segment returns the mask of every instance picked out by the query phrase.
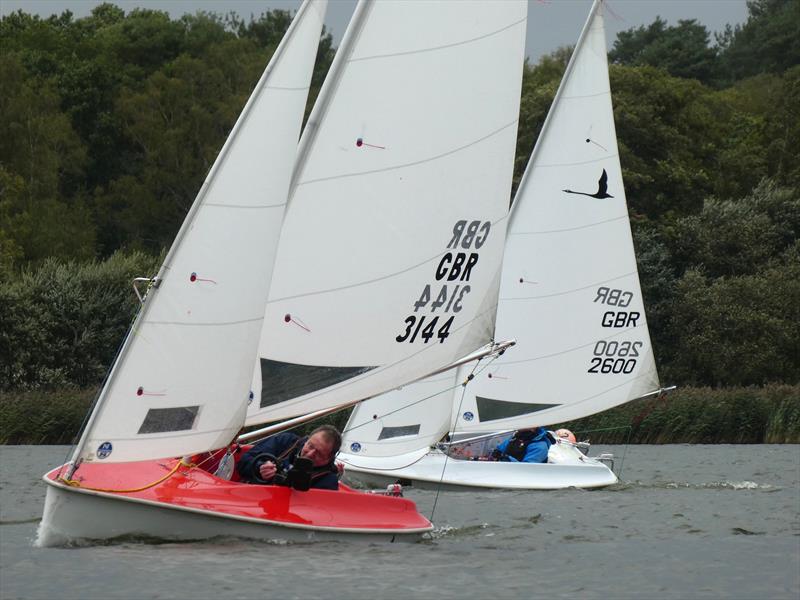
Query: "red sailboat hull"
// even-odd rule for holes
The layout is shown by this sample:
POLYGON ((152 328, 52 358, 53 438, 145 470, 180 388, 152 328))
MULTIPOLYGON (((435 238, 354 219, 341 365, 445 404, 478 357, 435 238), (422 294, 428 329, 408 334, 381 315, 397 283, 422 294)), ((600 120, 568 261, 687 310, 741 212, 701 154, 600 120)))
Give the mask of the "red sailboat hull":
POLYGON ((69 485, 60 478, 66 471, 66 466, 55 469, 43 476, 48 488, 44 514, 39 534, 39 545, 59 545, 79 539, 106 539, 123 536, 140 535, 168 539, 196 539, 224 535, 252 538, 303 541, 322 539, 353 539, 382 540, 417 539, 432 528, 430 521, 420 514, 412 501, 403 498, 358 491, 341 484, 339 491, 313 489, 302 492, 281 486, 245 484, 221 479, 199 467, 178 465, 178 458, 130 463, 87 463, 80 466, 74 477, 77 484, 69 485))

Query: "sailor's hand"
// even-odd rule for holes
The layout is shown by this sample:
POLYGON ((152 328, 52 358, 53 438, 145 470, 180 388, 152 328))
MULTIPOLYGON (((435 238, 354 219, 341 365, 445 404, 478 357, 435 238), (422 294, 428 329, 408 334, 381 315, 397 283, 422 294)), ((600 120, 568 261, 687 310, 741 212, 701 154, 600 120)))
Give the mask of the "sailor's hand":
POLYGON ((261 478, 266 481, 271 481, 274 477, 277 471, 277 468, 275 463, 271 461, 266 461, 260 466, 259 471, 261 478))
POLYGON ((337 470, 337 477, 342 477, 342 476, 344 472, 345 466, 342 462, 336 461, 335 466, 337 470))

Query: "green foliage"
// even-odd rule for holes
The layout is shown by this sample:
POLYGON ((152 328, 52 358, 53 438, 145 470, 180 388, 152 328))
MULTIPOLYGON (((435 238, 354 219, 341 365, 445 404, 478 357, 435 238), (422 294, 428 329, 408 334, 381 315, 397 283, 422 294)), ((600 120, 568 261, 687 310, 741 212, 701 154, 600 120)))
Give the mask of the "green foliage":
POLYGON ((652 67, 613 67, 610 72, 611 86, 614 91, 614 110, 618 133, 621 160, 629 205, 633 211, 656 219, 670 213, 685 214, 698 211, 704 197, 713 190, 713 177, 715 142, 719 137, 712 92, 695 81, 674 78, 652 67))
POLYGON ((676 26, 670 26, 659 17, 649 25, 631 29, 619 33, 608 58, 616 64, 631 66, 653 66, 664 70, 674 77, 694 79, 715 87, 732 84, 737 81, 767 73, 778 74, 800 64, 800 3, 795 0, 748 0, 749 17, 744 25, 733 28, 729 25, 723 33, 716 35, 716 45, 711 47, 708 29, 694 20, 680 20, 676 26))
MULTIPOLYGON (((290 22, 289 12, 272 11, 246 21, 236 16, 200 13, 171 20, 166 13, 150 10, 125 11, 112 4, 100 4, 87 18, 75 19, 70 12, 44 19, 19 11, 0 18, 0 228, 0 390, 96 385, 109 365, 137 306, 129 288, 131 277, 154 273, 158 253, 169 245, 236 118, 290 22)), ((800 154, 796 146, 800 133, 800 1, 760 0, 749 3, 750 17, 746 25, 726 31, 711 48, 705 26, 690 20, 671 26, 659 19, 649 26, 621 33, 611 53, 611 79, 617 132, 642 286, 659 369, 665 382, 721 386, 800 382, 798 230, 800 226, 800 154)), ((514 182, 517 186, 572 51, 563 47, 524 69, 514 182)), ((312 104, 333 57, 332 38, 323 32, 308 107, 312 104)), ((782 405, 778 414, 796 423, 796 409, 782 405)))
MULTIPOLYGON (((204 12, 171 20, 166 12, 138 9, 126 13, 110 3, 95 7, 89 17, 75 20, 70 12, 46 20, 17 11, 0 19, 0 86, 5 91, 0 98, 0 165, 9 179, 23 179, 1 211, 0 256, 2 268, 18 269, 51 256, 80 259, 108 256, 123 246, 157 252, 169 245, 212 162, 291 20, 286 11, 272 11, 246 23, 232 14, 224 18, 204 12)), ((331 35, 323 34, 311 89, 317 91, 333 57, 331 35)))
POLYGON ((677 285, 675 305, 668 326, 674 333, 675 342, 666 358, 670 365, 664 374, 677 381, 698 384, 721 385, 747 385, 781 381, 800 382, 800 336, 800 247, 788 252, 784 261, 778 261, 758 274, 709 280, 697 271, 688 271, 677 285))
POLYGON ((67 444, 74 443, 95 395, 96 391, 64 388, 57 391, 45 392, 0 392, 0 444, 67 444))
POLYGON ((734 29, 730 28, 717 40, 722 50, 721 55, 722 69, 733 81, 764 73, 779 73, 800 64, 800 3, 795 0, 748 0, 749 17, 745 24, 734 29))
POLYGON ((715 79, 717 71, 717 50, 708 46, 710 37, 707 28, 693 20, 680 20, 677 26, 667 26, 667 22, 658 17, 647 27, 642 26, 619 33, 609 54, 609 60, 615 63, 633 66, 654 66, 665 70, 672 76, 690 79, 696 79, 705 83, 710 83, 715 79))
MULTIPOLYGON (((638 400, 584 419, 552 427, 566 427, 575 432, 580 440, 589 440, 593 443, 643 443, 654 444, 677 443, 731 443, 740 444, 773 443, 800 443, 800 386, 769 385, 761 388, 681 388, 661 398, 638 400)), ((62 389, 55 391, 19 392, 0 392, 0 444, 64 444, 73 441, 96 393, 96 389, 62 389)), ((311 422, 295 430, 299 435, 305 435, 322 423, 332 423, 341 430, 350 414, 347 410, 311 422)))
POLYGON ((749 196, 740 200, 719 200, 712 198, 706 200, 700 213, 678 219, 667 231, 675 262, 687 268, 702 269, 706 276, 714 278, 758 273, 773 257, 777 257, 800 240, 800 190, 779 187, 765 179, 749 196))
MULTIPOLYGON (((655 314, 661 318, 654 336, 663 367, 662 374, 667 380, 691 384, 720 385, 748 385, 778 382, 797 383, 800 379, 800 217, 800 196, 796 189, 780 188, 765 180, 746 198, 735 201, 707 200, 701 213, 676 220, 663 237, 671 255, 670 263, 684 267, 684 272, 674 271, 675 279, 671 290, 655 300, 655 314)), ((642 279, 646 299, 651 287, 651 271, 643 270, 642 279)))
POLYGON ((97 384, 107 371, 130 323, 139 306, 131 287, 132 277, 153 274, 160 260, 138 253, 127 254, 117 253, 104 262, 75 263, 48 259, 37 270, 24 272, 16 278, 4 280, 0 286, 0 378, 0 390, 29 389, 68 386, 86 387, 97 384))
POLYGON ((681 388, 662 397, 635 401, 590 417, 561 425, 575 432, 579 440, 588 439, 595 443, 644 443, 653 444, 676 443, 727 443, 731 444, 800 443, 800 386, 769 385, 764 387, 702 388, 681 388))

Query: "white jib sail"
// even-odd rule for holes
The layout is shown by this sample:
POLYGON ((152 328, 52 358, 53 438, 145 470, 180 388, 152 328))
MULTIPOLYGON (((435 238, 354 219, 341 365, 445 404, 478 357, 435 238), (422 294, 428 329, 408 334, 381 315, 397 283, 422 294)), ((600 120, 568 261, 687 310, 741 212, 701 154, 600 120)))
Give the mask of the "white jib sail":
POLYGON ((603 411, 659 388, 641 295, 624 194, 612 112, 602 15, 597 1, 591 11, 516 196, 506 244, 497 317, 496 339, 516 338, 517 345, 487 366, 466 365, 440 387, 451 386, 452 407, 443 412, 441 395, 432 395, 427 379, 394 392, 394 404, 389 404, 381 397, 369 400, 355 409, 346 428, 343 450, 367 456, 389 456, 428 446, 447 431, 489 432, 558 423, 603 411), (603 171, 607 175, 606 194, 599 194, 603 171), (475 368, 476 377, 464 389, 461 384, 475 368), (565 188, 598 196, 606 198, 565 192, 565 188), (422 423, 419 435, 407 428, 422 423))
POLYGON ((226 445, 240 429, 245 417, 252 372, 299 135, 327 1, 307 0, 302 6, 257 85, 201 189, 187 217, 115 365, 76 452, 76 458, 117 462, 185 455, 226 445))
POLYGON ((451 400, 456 392, 461 393, 463 388, 456 383, 456 370, 451 370, 368 400, 356 406, 343 432, 342 451, 349 454, 376 457, 388 457, 402 455, 431 445, 441 440, 451 427, 451 400))
POLYGON ((359 4, 304 133, 295 180, 282 231, 277 263, 265 318, 257 376, 262 386, 248 413, 247 424, 278 420, 352 402, 395 388, 448 364, 491 339, 517 128, 527 5, 523 2, 381 2, 359 4))

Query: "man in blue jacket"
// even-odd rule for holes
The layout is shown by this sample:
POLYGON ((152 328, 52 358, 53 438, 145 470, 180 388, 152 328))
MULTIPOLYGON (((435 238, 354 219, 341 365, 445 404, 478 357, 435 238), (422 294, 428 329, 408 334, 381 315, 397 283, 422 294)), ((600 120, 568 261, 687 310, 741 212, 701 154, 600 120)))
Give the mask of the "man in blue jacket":
POLYGON ((516 431, 512 437, 498 445, 492 454, 492 459, 502 461, 516 462, 543 463, 547 462, 548 451, 552 443, 547 431, 541 427, 530 429, 523 429, 516 431))
POLYGON ((297 489, 308 489, 305 484, 313 488, 338 490, 338 473, 334 460, 341 444, 341 435, 335 427, 328 425, 323 425, 314 430, 310 436, 302 438, 292 432, 284 432, 270 437, 257 444, 242 456, 236 465, 242 482, 251 483, 281 485, 289 485, 297 489), (306 468, 302 468, 300 458, 305 459, 306 468), (298 486, 297 481, 305 482, 298 486))

